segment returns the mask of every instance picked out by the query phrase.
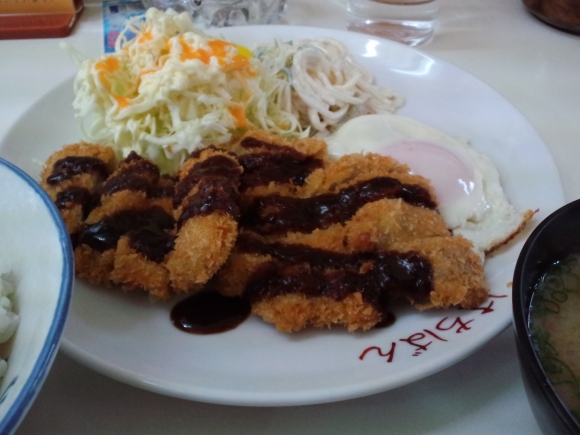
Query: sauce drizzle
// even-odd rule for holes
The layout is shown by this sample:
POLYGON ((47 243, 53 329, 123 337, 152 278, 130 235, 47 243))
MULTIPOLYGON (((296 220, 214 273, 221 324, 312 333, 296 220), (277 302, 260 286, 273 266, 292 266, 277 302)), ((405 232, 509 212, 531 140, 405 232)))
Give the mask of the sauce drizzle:
POLYGON ((412 205, 436 209, 436 204, 426 189, 418 185, 403 184, 399 180, 389 177, 378 177, 363 181, 347 187, 336 193, 327 193, 306 198, 299 198, 274 194, 256 198, 244 212, 240 224, 261 234, 273 234, 291 231, 307 233, 319 228, 324 229, 335 223, 341 223, 350 219, 365 204, 388 198, 394 199, 399 198, 412 205))
POLYGON ((240 324, 247 319, 250 314, 251 310, 250 304, 246 299, 238 297, 226 297, 215 291, 202 291, 186 298, 175 305, 171 311, 170 317, 173 324, 179 329, 186 332, 196 334, 210 334, 219 333, 234 329, 240 324))

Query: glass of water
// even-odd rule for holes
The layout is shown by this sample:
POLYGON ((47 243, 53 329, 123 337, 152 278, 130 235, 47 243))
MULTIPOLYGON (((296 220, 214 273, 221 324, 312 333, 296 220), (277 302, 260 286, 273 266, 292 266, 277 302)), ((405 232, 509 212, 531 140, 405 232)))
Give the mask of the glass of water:
POLYGON ((165 10, 171 8, 178 12, 188 12, 192 17, 195 24, 203 28, 214 27, 220 27, 251 24, 270 24, 279 20, 284 14, 286 7, 287 0, 141 0, 146 8, 155 7, 161 10, 165 10))
POLYGON ((436 23, 436 17, 439 7, 439 0, 347 0, 347 29, 383 37, 414 46, 430 41, 433 37, 436 23))

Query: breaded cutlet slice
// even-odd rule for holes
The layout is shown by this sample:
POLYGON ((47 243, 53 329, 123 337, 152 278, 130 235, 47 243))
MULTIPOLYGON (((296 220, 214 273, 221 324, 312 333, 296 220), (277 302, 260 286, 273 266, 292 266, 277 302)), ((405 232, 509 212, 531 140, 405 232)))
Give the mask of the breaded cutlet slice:
MULTIPOLYGON (((407 255, 415 254, 420 258, 425 259, 432 272, 432 289, 426 298, 422 291, 390 292, 388 287, 382 289, 382 297, 390 300, 404 295, 419 310, 430 308, 446 308, 454 306, 471 309, 484 302, 488 295, 480 259, 471 249, 471 244, 463 237, 427 238, 404 246, 407 255)), ((316 327, 328 327, 334 324, 343 324, 349 331, 360 330, 368 330, 386 318, 386 310, 364 299, 364 291, 368 290, 368 283, 359 286, 355 284, 354 291, 342 298, 334 298, 323 295, 309 294, 298 290, 262 298, 252 302, 252 313, 275 325, 278 330, 285 332, 298 331, 309 325, 316 327)), ((340 271, 327 270, 322 272, 322 276, 315 275, 312 279, 326 286, 333 279, 327 274, 340 271)), ((249 288, 255 285, 256 279, 253 275, 249 280, 249 288)), ((381 266, 376 263, 369 266, 369 270, 381 266)), ((343 282, 336 287, 344 288, 343 282)))
POLYGON ((384 318, 372 305, 363 300, 361 293, 356 292, 349 295, 339 302, 327 296, 315 297, 294 293, 260 301, 252 305, 252 313, 260 317, 266 322, 274 324, 277 330, 281 332, 297 332, 308 326, 319 328, 325 327, 329 328, 334 325, 343 325, 351 332, 358 330, 366 331, 372 328, 384 318))
POLYGON ((410 205, 398 197, 397 199, 384 199, 366 204, 358 210, 352 219, 342 224, 335 224, 325 229, 317 229, 310 233, 290 232, 280 236, 276 235, 265 237, 270 241, 278 241, 290 243, 302 243, 315 247, 324 248, 337 252, 347 252, 377 250, 388 250, 393 244, 420 239, 434 237, 450 237, 451 233, 447 228, 443 219, 437 211, 427 208, 410 205))
POLYGON ((224 264, 217 272, 215 276, 216 286, 220 293, 226 296, 240 296, 244 294, 246 287, 254 273, 263 265, 272 260, 272 256, 245 252, 238 246, 234 246, 230 254, 224 264))
POLYGON ((169 280, 169 275, 168 271, 162 262, 153 261, 143 254, 132 247, 129 237, 123 235, 119 240, 116 247, 113 269, 110 274, 111 281, 122 286, 123 290, 129 291, 134 290, 146 290, 153 298, 161 300, 169 298, 172 295, 169 280))
MULTIPOLYGON (((335 252, 348 253, 359 251, 367 251, 388 250, 393 244, 431 237, 452 237, 443 219, 435 210, 410 205, 400 199, 383 199, 378 201, 364 205, 349 221, 332 225, 324 229, 316 229, 310 233, 292 232, 280 235, 259 236, 251 231, 243 230, 239 234, 248 235, 267 243, 276 242, 292 244, 303 244, 311 247, 335 252)), ((216 278, 222 294, 234 296, 243 294, 245 286, 253 273, 259 265, 270 260, 271 256, 244 253, 240 246, 236 246, 216 278)), ((242 236, 241 241, 246 240, 242 236)))
POLYGON ((52 154, 46 161, 41 174, 41 185, 56 204, 61 214, 70 234, 77 232, 87 215, 98 201, 103 182, 113 171, 116 163, 114 151, 107 147, 82 142, 75 144, 68 145, 52 154), (75 162, 69 158, 76 159, 77 167, 73 167, 75 162))
POLYGON ((94 209, 87 219, 87 224, 93 224, 120 211, 145 209, 157 206, 161 207, 167 214, 173 215, 173 205, 174 181, 170 178, 161 176, 159 168, 152 162, 139 156, 133 152, 121 162, 116 169, 103 184, 100 202, 100 206, 94 209))
MULTIPOLYGON (((137 237, 135 234, 143 234, 139 240, 140 246, 146 250, 151 250, 153 246, 157 248, 168 239, 172 241, 174 222, 172 211, 173 181, 160 176, 158 167, 151 162, 132 153, 120 163, 118 167, 103 185, 100 206, 95 208, 86 219, 84 227, 79 236, 75 256, 79 258, 76 268, 78 276, 85 277, 89 276, 92 282, 120 284, 124 290, 140 290, 148 292, 157 299, 169 297, 168 272, 163 265, 164 255, 154 260, 135 249, 130 241, 137 237), (91 234, 103 230, 107 241, 106 249, 95 242, 91 234), (91 261, 96 261, 99 267, 93 268, 91 261)), ((160 249, 167 251, 165 246, 160 249)))
POLYGON ((392 245, 392 249, 405 252, 414 251, 428 259, 433 269, 433 289, 430 295, 430 303, 415 303, 414 306, 420 310, 431 308, 447 308, 453 306, 460 306, 466 309, 472 309, 484 302, 489 294, 487 285, 485 281, 483 264, 480 256, 475 253, 472 242, 461 236, 437 237, 416 240, 392 245))
POLYGON ((274 193, 285 195, 300 196, 306 195, 309 188, 306 182, 307 177, 314 171, 322 167, 327 156, 327 147, 325 142, 317 139, 307 138, 292 140, 287 140, 271 133, 260 130, 253 130, 248 132, 229 149, 236 155, 244 171, 240 181, 240 200, 242 205, 247 203, 252 198, 274 193))
MULTIPOLYGON (((337 269, 320 264, 281 262, 276 259, 260 266, 250 281, 245 294, 251 304, 253 314, 272 324, 281 332, 295 332, 310 326, 319 328, 342 325, 350 331, 370 329, 385 318, 387 298, 380 294, 379 281, 372 273, 372 262, 364 259, 337 269)), ((314 255, 325 255, 322 250, 314 255)))
MULTIPOLYGON (((310 233, 291 232, 281 236, 264 236, 259 239, 265 242, 276 242, 292 244, 302 244, 315 248, 342 253, 349 253, 361 251, 387 251, 395 244, 430 237, 452 237, 442 218, 435 210, 412 206, 399 199, 385 199, 362 206, 352 219, 344 224, 335 224, 325 229, 317 229, 310 233)), ((240 249, 234 249, 230 257, 218 275, 222 293, 228 295, 242 295, 245 285, 259 265, 272 259, 267 255, 240 255, 240 249)))
POLYGON ((276 325, 277 329, 288 332, 300 330, 309 324, 317 327, 341 324, 351 331, 359 329, 366 330, 386 318, 390 301, 396 297, 405 296, 420 302, 427 302, 432 288, 430 277, 432 273, 430 264, 416 252, 377 252, 337 253, 304 245, 274 244, 260 245, 261 241, 254 241, 253 248, 245 241, 246 256, 251 258, 262 251, 272 256, 268 262, 263 258, 247 281, 244 296, 250 301, 253 313, 276 325))
POLYGON ((275 134, 262 130, 249 130, 236 142, 228 147, 228 150, 237 155, 241 155, 258 151, 265 151, 272 150, 272 146, 285 147, 289 147, 305 155, 323 159, 327 157, 327 144, 322 140, 311 138, 306 138, 289 140, 275 134))
POLYGON ((165 263, 173 290, 179 293, 197 290, 211 278, 224 263, 228 257, 237 237, 239 216, 238 193, 239 178, 243 170, 236 160, 230 153, 213 149, 206 149, 188 160, 183 164, 178 173, 179 178, 174 199, 174 214, 178 227, 174 250, 169 254, 165 263))
POLYGON ((365 180, 381 177, 392 177, 404 184, 420 186, 428 191, 431 197, 436 200, 434 191, 428 180, 421 176, 409 173, 409 167, 397 161, 391 157, 372 153, 355 153, 345 155, 334 161, 328 162, 323 168, 313 172, 307 180, 310 187, 309 194, 314 195, 331 192, 335 193, 344 188, 365 180))
POLYGON ((82 142, 74 144, 66 145, 62 149, 55 152, 48 158, 44 165, 41 175, 41 185, 54 201, 58 193, 71 187, 83 187, 91 191, 101 182, 105 180, 114 170, 116 165, 116 160, 114 151, 109 147, 82 142), (55 165, 67 157, 86 157, 100 160, 104 165, 105 174, 96 166, 91 167, 89 161, 85 166, 85 170, 79 170, 60 168, 66 172, 62 179, 55 182, 48 181, 55 170, 55 165))
POLYGON ((108 249, 104 251, 97 251, 88 246, 83 244, 76 247, 74 251, 75 271, 76 276, 85 280, 94 285, 104 285, 111 286, 110 274, 114 267, 115 253, 115 249, 108 249))

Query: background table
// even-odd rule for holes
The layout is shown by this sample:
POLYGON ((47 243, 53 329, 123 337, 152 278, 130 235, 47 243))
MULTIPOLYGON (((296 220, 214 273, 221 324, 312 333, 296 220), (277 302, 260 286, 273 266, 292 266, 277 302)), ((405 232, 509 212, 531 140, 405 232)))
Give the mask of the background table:
MULTIPOLYGON (((60 352, 41 392, 18 430, 17 435, 40 434, 100 434, 233 434, 371 434, 496 434, 503 433, 532 435, 540 433, 526 399, 517 361, 513 333, 511 326, 474 354, 455 365, 426 379, 394 390, 364 398, 329 404, 281 408, 251 408, 215 405, 187 401, 159 395, 128 386, 91 371, 60 352)), ((548 145, 560 171, 567 202, 580 197, 580 74, 580 37, 566 34, 542 24, 527 13, 519 0, 442 0, 435 40, 419 48, 458 66, 492 86, 524 114, 548 145)), ((38 98, 75 73, 75 66, 60 48, 59 39, 0 41, 0 139, 10 127, 38 98)), ((344 29, 344 3, 340 0, 288 0, 288 12, 282 23, 344 29)), ((90 56, 102 53, 103 41, 100 3, 88 3, 80 22, 71 36, 63 40, 90 56)))

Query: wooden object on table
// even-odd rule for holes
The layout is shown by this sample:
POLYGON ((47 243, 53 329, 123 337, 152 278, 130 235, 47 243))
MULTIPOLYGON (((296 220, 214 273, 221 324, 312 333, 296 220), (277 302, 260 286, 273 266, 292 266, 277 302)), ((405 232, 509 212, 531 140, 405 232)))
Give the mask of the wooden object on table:
POLYGON ((0 0, 0 39, 54 38, 68 36, 72 30, 84 8, 83 0, 0 0))

